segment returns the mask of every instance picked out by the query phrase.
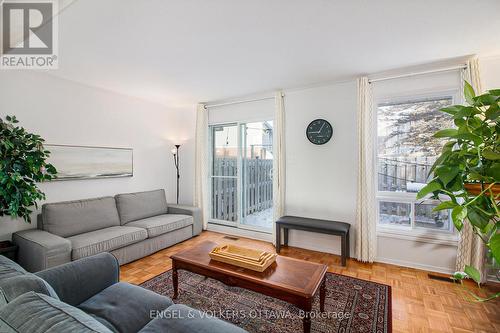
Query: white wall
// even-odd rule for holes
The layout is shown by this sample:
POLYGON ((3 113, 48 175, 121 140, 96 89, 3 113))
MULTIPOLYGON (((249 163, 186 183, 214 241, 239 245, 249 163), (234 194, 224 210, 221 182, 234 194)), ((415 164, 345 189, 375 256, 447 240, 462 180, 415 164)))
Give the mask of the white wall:
MULTIPOLYGON (((285 206, 286 214, 343 221, 353 224, 355 219, 356 191, 357 139, 356 130, 356 86, 355 82, 333 85, 295 91, 286 92, 285 96, 286 188, 286 197, 285 206), (332 139, 324 145, 319 146, 311 144, 306 138, 305 131, 308 124, 316 118, 324 118, 332 124, 333 130, 332 139)), ((334 253, 340 253, 340 244, 339 237, 291 230, 290 235, 290 245, 334 253)))
MULTIPOLYGON (((168 202, 175 202, 175 179, 173 162, 170 150, 174 143, 181 143, 181 203, 192 203, 192 169, 194 153, 193 143, 194 129, 194 107, 183 109, 170 109, 163 106, 64 80, 39 72, 2 71, 0 75, 0 116, 16 115, 21 125, 28 130, 41 135, 48 143, 78 145, 122 147, 132 147, 134 156, 134 177, 90 180, 59 181, 41 184, 41 188, 47 195, 47 202, 69 200, 160 188, 166 189, 168 202)), ((30 225, 25 222, 4 217, 0 221, 0 239, 9 239, 12 232, 35 226, 36 221, 30 225)))
POLYGON ((490 55, 492 56, 484 57, 479 59, 480 63, 480 67, 483 89, 487 90, 492 89, 500 89, 500 55, 490 55))

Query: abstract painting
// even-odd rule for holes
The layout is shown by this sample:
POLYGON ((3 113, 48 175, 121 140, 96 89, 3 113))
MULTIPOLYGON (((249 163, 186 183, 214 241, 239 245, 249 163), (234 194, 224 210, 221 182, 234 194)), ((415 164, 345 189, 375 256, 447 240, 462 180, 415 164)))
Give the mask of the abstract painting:
POLYGON ((59 145, 47 144, 43 146, 50 152, 49 162, 57 169, 57 176, 56 180, 89 179, 119 177, 129 177, 133 176, 133 150, 130 148, 119 148, 101 147, 81 146, 59 145))

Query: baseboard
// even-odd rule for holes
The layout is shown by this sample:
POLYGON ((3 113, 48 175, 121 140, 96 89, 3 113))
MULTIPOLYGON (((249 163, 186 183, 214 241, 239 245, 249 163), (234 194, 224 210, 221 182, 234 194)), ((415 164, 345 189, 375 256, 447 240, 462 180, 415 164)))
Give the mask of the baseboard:
POLYGON ((454 273, 455 270, 451 268, 448 268, 430 265, 416 263, 407 261, 388 258, 382 258, 378 257, 374 260, 377 262, 395 265, 405 267, 417 269, 427 271, 440 273, 445 274, 450 274, 454 273))
MULTIPOLYGON (((405 267, 418 269, 428 271, 446 274, 451 274, 455 271, 450 268, 444 268, 442 267, 416 263, 407 261, 387 258, 376 258, 375 261, 377 262, 395 265, 405 267)), ((309 244, 303 244, 300 242, 295 241, 289 245, 292 246, 320 252, 332 254, 340 256, 340 252, 333 251, 331 247, 329 248, 316 244, 313 245, 309 244)), ((353 253, 351 250, 351 254, 353 253)))
POLYGON ((209 231, 227 234, 229 235, 242 237, 269 242, 272 242, 272 235, 267 233, 260 232, 249 230, 232 227, 228 226, 213 224, 209 223, 207 229, 209 231))
MULTIPOLYGON (((214 224, 209 224, 207 230, 210 231, 236 236, 249 238, 268 242, 272 242, 272 234, 264 233, 227 226, 214 224)), ((454 269, 416 263, 407 261, 388 258, 377 257, 375 260, 377 262, 395 265, 398 266, 411 268, 445 274, 453 274, 454 269)), ((307 249, 310 250, 337 255, 341 255, 331 247, 323 246, 319 244, 311 244, 307 242, 302 242, 296 240, 290 241, 289 245, 294 247, 307 249)))

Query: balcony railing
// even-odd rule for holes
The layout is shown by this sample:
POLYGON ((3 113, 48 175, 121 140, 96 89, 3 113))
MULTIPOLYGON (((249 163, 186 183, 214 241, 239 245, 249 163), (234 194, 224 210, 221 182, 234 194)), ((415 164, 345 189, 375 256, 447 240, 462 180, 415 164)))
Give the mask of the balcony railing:
POLYGON ((427 183, 428 178, 428 174, 435 160, 433 159, 425 157, 419 158, 415 158, 411 160, 407 158, 403 159, 391 158, 382 158, 378 157, 378 190, 395 192, 399 191, 408 192, 417 192, 421 187, 421 185, 427 183))
MULTIPOLYGON (((272 175, 273 159, 243 159, 243 174, 242 181, 243 189, 242 193, 243 197, 243 217, 266 210, 272 207, 273 202, 272 179, 272 175)), ((236 221, 238 217, 238 204, 237 177, 237 158, 226 157, 224 158, 214 158, 213 163, 213 173, 219 177, 212 178, 212 218, 215 219, 229 221, 236 221)))

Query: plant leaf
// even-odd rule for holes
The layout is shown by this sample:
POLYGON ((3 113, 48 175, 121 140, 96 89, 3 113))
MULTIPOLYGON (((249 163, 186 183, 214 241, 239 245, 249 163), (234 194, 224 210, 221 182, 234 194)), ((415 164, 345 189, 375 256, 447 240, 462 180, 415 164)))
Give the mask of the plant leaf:
POLYGON ((454 141, 448 143, 443 147, 443 151, 442 153, 436 160, 433 164, 428 173, 428 177, 433 173, 436 167, 442 163, 450 156, 452 152, 452 148, 455 143, 454 141), (451 145, 449 147, 448 144, 450 144, 451 145), (452 142, 453 144, 452 146, 451 144, 452 142))
POLYGON ((449 107, 441 108, 440 111, 453 115, 454 115, 458 112, 458 108, 455 106, 451 106, 449 107))
POLYGON ((460 171, 458 167, 453 166, 446 166, 440 165, 442 166, 437 167, 435 171, 435 172, 439 179, 443 182, 445 186, 452 180, 455 178, 460 171))
POLYGON ((471 266, 467 265, 466 265, 464 270, 466 274, 470 277, 478 284, 480 284, 481 279, 481 275, 479 271, 475 268, 471 266))
POLYGON ((452 220, 457 230, 460 232, 463 227, 463 221, 464 219, 467 215, 467 208, 463 206, 455 206, 457 207, 453 208, 451 216, 452 216, 452 220))
POLYGON ((439 190, 442 188, 440 184, 436 181, 431 181, 431 182, 421 189, 417 194, 417 199, 420 199, 424 197, 428 194, 439 190))
POLYGON ((462 177, 459 175, 458 175, 447 185, 447 189, 453 192, 455 192, 459 191, 463 188, 463 184, 462 177))
POLYGON ((454 116, 457 114, 461 114, 460 118, 461 117, 463 117, 464 113, 464 111, 469 109, 473 109, 473 108, 469 106, 457 105, 452 105, 454 106, 445 107, 440 109, 440 111, 450 114, 454 116))
POLYGON ((460 139, 468 141, 473 141, 475 145, 479 145, 483 142, 482 138, 478 136, 471 133, 460 133, 456 135, 455 134, 454 138, 460 139))
POLYGON ((493 104, 497 101, 498 97, 493 95, 489 93, 485 93, 485 94, 480 95, 473 98, 475 104, 484 105, 484 106, 493 104))
POLYGON ((470 117, 476 114, 478 114, 482 112, 473 107, 469 106, 463 106, 462 108, 457 111, 457 113, 452 117, 455 119, 461 119, 465 117, 470 117))
POLYGON ((494 163, 490 168, 486 170, 486 174, 489 176, 493 177, 493 180, 496 182, 500 182, 500 163, 494 163))
POLYGON ((496 103, 489 107, 488 110, 486 110, 485 114, 486 118, 495 121, 500 115, 500 108, 498 105, 498 103, 496 103))
POLYGON ((438 211, 448 209, 452 209, 458 205, 452 201, 444 201, 437 205, 433 210, 434 211, 438 211))
POLYGON ((475 209, 471 204, 467 212, 467 217, 470 223, 480 229, 483 229, 489 222, 489 217, 487 216, 479 210, 475 209))
POLYGON ((473 87, 466 81, 464 81, 464 95, 467 102, 472 105, 474 102, 475 93, 473 87))
POLYGON ((496 160, 500 159, 500 153, 496 152, 491 149, 487 148, 489 149, 484 149, 482 152, 482 156, 486 158, 487 159, 492 160, 496 160))
POLYGON ((462 280, 466 278, 467 276, 468 275, 464 272, 462 272, 456 271, 458 272, 454 272, 452 276, 453 279, 461 281, 462 280))
POLYGON ((457 127, 467 126, 466 125, 466 120, 462 118, 456 118, 458 119, 454 119, 454 122, 457 127))
POLYGON ((437 132, 432 136, 436 138, 450 137, 454 138, 457 134, 458 136, 458 130, 454 129, 444 129, 437 132))
POLYGON ((497 234, 493 235, 489 242, 489 247, 494 258, 497 263, 500 263, 500 233, 495 233, 497 234))

